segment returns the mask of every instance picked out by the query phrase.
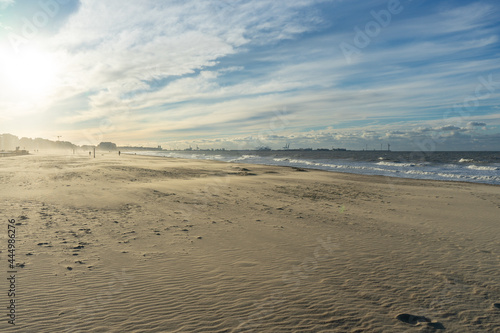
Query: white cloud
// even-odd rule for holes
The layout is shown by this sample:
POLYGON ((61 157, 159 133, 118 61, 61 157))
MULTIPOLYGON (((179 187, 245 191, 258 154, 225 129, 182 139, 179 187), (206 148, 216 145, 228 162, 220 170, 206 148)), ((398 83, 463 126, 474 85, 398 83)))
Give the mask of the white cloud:
MULTIPOLYGON (((40 108, 68 129, 67 138, 73 128, 96 129, 102 120, 111 121, 114 125, 110 138, 120 141, 124 139, 179 140, 184 136, 199 137, 215 140, 219 137, 254 137, 263 130, 272 142, 292 137, 323 142, 328 138, 350 141, 381 138, 404 138, 436 131, 451 132, 467 129, 482 130, 481 126, 466 125, 473 123, 487 123, 489 128, 500 121, 492 115, 471 115, 465 118, 447 111, 474 94, 480 76, 492 72, 497 83, 500 67, 489 51, 498 43, 497 31, 492 28, 492 7, 479 4, 458 8, 434 7, 417 15, 407 10, 396 18, 364 49, 354 64, 348 65, 338 47, 339 43, 353 38, 353 33, 346 34, 345 22, 324 22, 328 16, 312 5, 325 1, 307 0, 280 2, 263 0, 227 1, 137 1, 133 2, 82 0, 77 12, 68 17, 66 23, 56 35, 48 37, 46 47, 55 53, 63 66, 61 85, 51 101, 40 108), (267 133, 275 112, 286 108, 293 116, 283 129, 267 133), (326 127, 332 130, 314 132, 309 129, 326 127), (317 35, 316 29, 331 29, 317 35), (428 128, 427 132, 413 129, 428 128)), ((478 100, 481 110, 493 109, 498 103, 498 94, 483 94, 478 100)), ((2 99, 1 106, 16 107, 15 102, 2 99)), ((354 15, 356 6, 343 2, 354 15)), ((335 1, 328 1, 333 8, 335 1)))
POLYGON ((6 9, 8 7, 15 3, 15 0, 0 0, 0 10, 6 9))
POLYGON ((467 31, 472 31, 476 28, 483 25, 486 18, 492 19, 496 19, 493 14, 494 8, 486 4, 480 2, 477 2, 456 8, 448 8, 435 16, 441 17, 435 22, 440 22, 441 29, 439 31, 442 33, 458 32, 467 31))
MULTIPOLYGON (((218 89, 217 85, 209 82, 219 74, 204 70, 217 64, 220 58, 237 53, 241 46, 251 44, 266 44, 289 38, 306 31, 313 29, 318 20, 313 15, 302 15, 315 0, 283 3, 260 1, 222 3, 218 1, 187 1, 183 3, 131 2, 124 6, 122 1, 102 1, 86 0, 81 3, 78 13, 72 16, 59 35, 52 39, 51 44, 54 49, 65 50, 66 60, 66 87, 61 96, 67 97, 85 91, 99 91, 98 96, 91 98, 90 109, 75 117, 66 118, 64 122, 86 120, 102 115, 93 108, 105 108, 131 94, 141 93, 135 100, 136 107, 157 107, 165 103, 185 100, 197 94, 210 93, 218 89), (203 73, 197 78, 183 78, 158 91, 145 85, 144 81, 157 81, 192 74, 199 70, 203 73)), ((262 86, 258 91, 265 91, 268 86, 262 86)), ((240 68, 233 66, 230 70, 234 71, 240 68)))

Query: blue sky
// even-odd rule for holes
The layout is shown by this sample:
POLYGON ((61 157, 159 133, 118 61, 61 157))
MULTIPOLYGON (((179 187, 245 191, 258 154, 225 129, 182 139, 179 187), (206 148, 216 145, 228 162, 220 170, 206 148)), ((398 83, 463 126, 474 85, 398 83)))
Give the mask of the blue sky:
POLYGON ((290 147, 345 147, 350 149, 377 148, 390 142, 393 150, 500 150, 500 4, 496 1, 365 0, 361 1, 325 0, 144 1, 94 0, 0 0, 0 132, 55 140, 57 136, 78 144, 97 144, 102 141, 111 141, 121 145, 161 145, 166 148, 184 148, 197 145, 201 148, 247 149, 262 146, 279 148, 290 142, 290 147))

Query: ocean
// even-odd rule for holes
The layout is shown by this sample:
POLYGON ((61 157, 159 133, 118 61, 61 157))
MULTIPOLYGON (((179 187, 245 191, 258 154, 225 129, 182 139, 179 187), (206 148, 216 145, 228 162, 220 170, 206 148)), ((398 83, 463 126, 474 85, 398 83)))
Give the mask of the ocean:
POLYGON ((455 181, 460 181, 500 185, 500 152, 419 152, 375 151, 329 151, 305 150, 301 151, 291 150, 261 151, 232 151, 145 151, 136 153, 142 155, 180 158, 213 160, 231 162, 285 166, 369 175, 379 175, 404 178, 455 181))

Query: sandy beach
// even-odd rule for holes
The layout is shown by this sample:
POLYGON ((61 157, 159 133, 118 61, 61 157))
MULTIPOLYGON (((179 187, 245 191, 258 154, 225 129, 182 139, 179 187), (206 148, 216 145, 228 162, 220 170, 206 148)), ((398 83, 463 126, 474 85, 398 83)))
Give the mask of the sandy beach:
POLYGON ((1 268, 4 273, 0 286, 3 311, 0 332, 442 332, 500 332, 500 222, 500 187, 470 183, 427 181, 347 174, 269 166, 111 154, 81 155, 35 155, 0 158, 1 177, 1 268), (8 256, 9 224, 15 232, 15 269, 9 268, 8 256), (8 322, 10 300, 15 299, 15 326, 8 322), (14 284, 15 296, 6 295, 14 284))

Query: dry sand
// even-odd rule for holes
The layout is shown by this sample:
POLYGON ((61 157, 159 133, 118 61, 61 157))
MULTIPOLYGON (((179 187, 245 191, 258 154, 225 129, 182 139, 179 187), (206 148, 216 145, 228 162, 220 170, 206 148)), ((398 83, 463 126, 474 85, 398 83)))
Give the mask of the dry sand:
POLYGON ((469 183, 426 181, 355 175, 289 168, 111 154, 99 155, 95 159, 82 155, 32 155, 0 158, 1 200, 1 269, 8 278, 7 219, 16 219, 16 326, 7 323, 9 280, 2 278, 0 297, 3 311, 0 332, 442 332, 500 332, 500 309, 494 306, 500 302, 500 187, 469 183))

